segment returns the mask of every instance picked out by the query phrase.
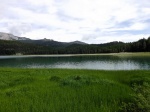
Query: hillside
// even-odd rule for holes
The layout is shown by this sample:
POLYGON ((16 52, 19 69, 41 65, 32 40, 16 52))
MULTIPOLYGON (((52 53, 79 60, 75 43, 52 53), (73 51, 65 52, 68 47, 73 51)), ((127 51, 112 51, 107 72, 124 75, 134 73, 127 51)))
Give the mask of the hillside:
POLYGON ((49 39, 42 39, 38 40, 18 40, 24 43, 30 43, 38 45, 40 45, 52 47, 66 47, 70 45, 77 44, 82 45, 86 45, 87 43, 82 42, 78 41, 70 42, 60 42, 49 39))
POLYGON ((38 45, 31 44, 19 42, 20 41, 8 40, 10 41, 6 40, 0 40, 0 55, 8 55, 21 54, 25 55, 30 54, 52 54, 53 52, 53 50, 49 47, 42 46, 38 45))
POLYGON ((19 41, 23 43, 27 43, 39 45, 51 47, 64 47, 74 44, 84 45, 88 43, 81 42, 79 41, 67 42, 61 42, 55 41, 51 39, 45 39, 47 38, 37 40, 33 40, 25 37, 20 37, 12 35, 12 34, 0 32, 0 40, 12 40, 19 41))
POLYGON ((48 39, 34 40, 22 37, 16 37, 10 34, 4 34, 4 37, 1 36, 0 45, 0 55, 5 55, 20 54, 24 54, 22 55, 29 54, 86 54, 105 53, 110 53, 129 52, 150 52, 150 37, 147 39, 141 39, 135 42, 125 43, 116 41, 102 44, 87 44, 79 41, 69 42, 70 43, 64 42, 60 42, 48 39), (6 40, 1 40, 4 39, 6 40))
POLYGON ((7 33, 0 32, 0 40, 31 40, 29 38, 23 37, 14 36, 14 35, 7 33))

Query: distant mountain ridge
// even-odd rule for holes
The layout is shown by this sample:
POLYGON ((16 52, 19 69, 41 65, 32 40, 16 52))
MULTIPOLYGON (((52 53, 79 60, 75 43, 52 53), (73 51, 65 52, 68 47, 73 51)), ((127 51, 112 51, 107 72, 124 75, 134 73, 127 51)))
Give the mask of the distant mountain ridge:
POLYGON ((134 42, 131 42, 127 43, 115 41, 107 43, 99 44, 87 44, 83 42, 78 41, 70 42, 60 42, 45 38, 40 40, 32 40, 28 38, 22 37, 18 37, 11 34, 4 33, 0 33, 0 55, 26 55, 49 54, 88 54, 107 53, 111 53, 130 52, 150 52, 150 37, 149 37, 146 39, 144 38, 134 42))
POLYGON ((23 37, 14 36, 13 34, 6 33, 0 32, 0 39, 3 40, 31 40, 29 38, 23 37))
POLYGON ((70 44, 75 44, 86 45, 87 43, 79 41, 72 41, 74 42, 70 42, 70 44))
POLYGON ((63 42, 55 41, 51 39, 45 39, 47 38, 37 40, 33 40, 25 37, 21 37, 15 36, 12 34, 0 32, 0 40, 13 40, 20 41, 24 43, 27 43, 40 45, 54 47, 64 47, 74 44, 84 45, 88 44, 80 41, 67 42, 63 42))

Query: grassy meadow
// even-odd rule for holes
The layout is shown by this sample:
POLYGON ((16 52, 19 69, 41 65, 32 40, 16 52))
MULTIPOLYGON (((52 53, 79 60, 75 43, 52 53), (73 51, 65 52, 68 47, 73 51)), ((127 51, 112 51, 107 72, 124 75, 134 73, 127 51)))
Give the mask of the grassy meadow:
POLYGON ((92 70, 86 70, 64 69, 24 69, 0 68, 0 112, 149 112, 150 108, 150 70, 143 70, 121 71, 114 71, 92 70))

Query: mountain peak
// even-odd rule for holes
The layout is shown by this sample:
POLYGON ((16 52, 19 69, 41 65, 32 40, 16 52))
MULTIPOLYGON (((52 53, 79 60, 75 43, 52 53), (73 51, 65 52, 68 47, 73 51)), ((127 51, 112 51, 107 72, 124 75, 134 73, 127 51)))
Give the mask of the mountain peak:
POLYGON ((31 40, 29 38, 23 37, 14 36, 13 34, 8 33, 0 32, 0 40, 31 40))
POLYGON ((79 44, 83 45, 87 44, 87 43, 76 40, 77 41, 69 42, 72 44, 79 44))
POLYGON ((0 32, 0 39, 3 40, 17 40, 17 37, 11 34, 7 33, 0 32))
POLYGON ((55 40, 51 39, 50 39, 45 38, 40 40, 44 41, 53 41, 55 40))
POLYGON ((39 45, 50 46, 68 46, 74 44, 84 45, 88 44, 77 40, 76 41, 68 42, 63 42, 55 41, 51 39, 45 38, 38 40, 34 40, 24 37, 20 37, 12 35, 14 34, 0 32, 0 40, 13 40, 20 41, 26 43, 31 43, 39 45))

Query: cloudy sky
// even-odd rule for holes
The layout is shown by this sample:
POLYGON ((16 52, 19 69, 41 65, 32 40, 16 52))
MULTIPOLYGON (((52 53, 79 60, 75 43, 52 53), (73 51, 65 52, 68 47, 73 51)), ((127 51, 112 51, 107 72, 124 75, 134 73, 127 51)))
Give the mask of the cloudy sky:
POLYGON ((135 41, 141 38, 150 36, 150 0, 0 0, 0 32, 12 33, 17 36, 27 37, 33 39, 41 39, 46 38, 64 42, 73 41, 77 40, 89 43, 103 43, 113 41, 119 41, 130 42, 135 41))

